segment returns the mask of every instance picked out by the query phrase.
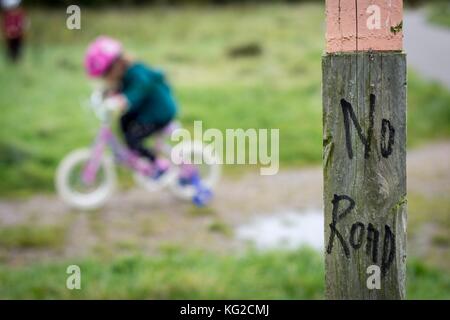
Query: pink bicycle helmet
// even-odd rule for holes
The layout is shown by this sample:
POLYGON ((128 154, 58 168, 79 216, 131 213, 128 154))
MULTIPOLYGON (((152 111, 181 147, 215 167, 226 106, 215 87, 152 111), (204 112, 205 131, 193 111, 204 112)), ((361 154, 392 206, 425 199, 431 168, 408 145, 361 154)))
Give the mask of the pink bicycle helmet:
POLYGON ((105 73, 111 65, 122 53, 123 48, 120 42, 111 38, 104 36, 100 36, 93 41, 89 46, 86 52, 85 59, 85 67, 86 71, 90 77, 100 77, 105 74, 105 73))

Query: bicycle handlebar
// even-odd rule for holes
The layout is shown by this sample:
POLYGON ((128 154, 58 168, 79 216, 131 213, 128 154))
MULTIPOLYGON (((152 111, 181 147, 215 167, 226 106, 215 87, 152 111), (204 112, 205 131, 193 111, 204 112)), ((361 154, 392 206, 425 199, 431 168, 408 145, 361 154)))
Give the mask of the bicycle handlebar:
POLYGON ((100 121, 105 122, 109 122, 111 118, 111 111, 107 108, 106 107, 104 103, 105 99, 105 96, 104 91, 100 90, 94 90, 91 95, 90 100, 90 104, 91 108, 94 112, 94 113, 100 121))

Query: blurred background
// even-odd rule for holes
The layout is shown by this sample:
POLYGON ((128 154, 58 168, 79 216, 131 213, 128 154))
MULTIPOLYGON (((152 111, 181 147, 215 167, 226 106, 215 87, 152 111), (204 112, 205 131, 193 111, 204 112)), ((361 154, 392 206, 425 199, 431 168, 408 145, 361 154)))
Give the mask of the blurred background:
MULTIPOLYGON (((234 1, 230 0, 78 1, 29 0, 22 3, 27 21, 22 54, 15 64, 4 55, 0 57, 0 298, 127 298, 150 299, 166 298, 241 299, 324 299, 322 187, 321 153, 322 145, 321 61, 324 48, 324 1, 234 1), (179 202, 168 193, 149 194, 135 187, 128 172, 120 171, 121 189, 105 207, 94 212, 82 212, 71 209, 59 200, 54 191, 54 173, 59 162, 68 151, 90 144, 100 124, 85 105, 92 88, 84 73, 82 59, 88 43, 101 33, 116 37, 139 59, 166 71, 181 107, 180 119, 185 127, 192 128, 194 120, 203 120, 204 128, 280 128, 280 173, 270 177, 260 176, 257 168, 245 166, 227 166, 213 202, 209 207, 199 209, 188 203, 179 202), (67 265, 78 264, 82 271, 82 290, 66 290, 67 265), (81 6, 81 30, 67 30, 66 6, 74 2, 81 6)), ((450 1, 405 1, 404 42, 408 58, 408 262, 407 297, 411 299, 450 299, 450 1)))

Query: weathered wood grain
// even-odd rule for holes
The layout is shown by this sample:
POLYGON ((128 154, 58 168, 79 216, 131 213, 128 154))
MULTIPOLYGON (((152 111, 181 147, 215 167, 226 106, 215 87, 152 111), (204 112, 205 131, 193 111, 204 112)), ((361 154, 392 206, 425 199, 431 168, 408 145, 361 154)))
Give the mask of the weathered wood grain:
POLYGON ((323 153, 324 179, 326 292, 327 299, 405 299, 406 227, 406 60, 404 53, 394 52, 360 52, 356 53, 326 54, 323 58, 323 153), (365 271, 369 265, 377 265, 382 269, 381 289, 368 289, 366 283, 368 276, 365 271), (360 134, 352 119, 351 108, 361 129, 360 134), (337 209, 333 225, 333 198, 337 209), (352 199, 355 205, 350 211, 344 212, 351 204, 352 199), (347 133, 345 123, 346 116, 348 124, 347 133), (373 109, 371 121, 371 102, 373 109), (333 226, 337 232, 333 232, 333 226))

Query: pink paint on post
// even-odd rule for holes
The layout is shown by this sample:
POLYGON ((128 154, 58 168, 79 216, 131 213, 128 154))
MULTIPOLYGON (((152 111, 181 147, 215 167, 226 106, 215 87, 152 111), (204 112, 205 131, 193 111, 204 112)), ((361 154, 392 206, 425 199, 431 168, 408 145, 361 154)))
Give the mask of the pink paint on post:
POLYGON ((337 52, 370 51, 401 51, 403 47, 402 41, 403 39, 402 26, 403 0, 326 0, 326 14, 327 24, 326 39, 326 52, 330 53, 337 52))
POLYGON ((326 0, 326 52, 335 52, 356 51, 356 17, 355 2, 352 0, 326 0))
POLYGON ((358 35, 357 41, 358 50, 363 51, 401 51, 403 36, 402 30, 403 22, 402 23, 403 4, 403 0, 358 0, 358 17, 357 15, 358 27, 357 31, 358 35))

